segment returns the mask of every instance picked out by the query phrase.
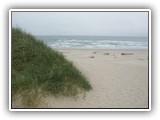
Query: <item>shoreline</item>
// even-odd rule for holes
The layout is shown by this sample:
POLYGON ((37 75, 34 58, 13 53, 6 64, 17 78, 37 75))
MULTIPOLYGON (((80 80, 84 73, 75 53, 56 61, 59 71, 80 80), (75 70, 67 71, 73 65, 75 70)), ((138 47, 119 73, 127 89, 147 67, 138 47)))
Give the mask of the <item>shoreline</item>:
POLYGON ((49 47, 56 50, 105 50, 118 51, 149 51, 149 49, 137 48, 139 49, 123 49, 117 48, 119 49, 115 49, 111 48, 113 49, 107 48, 57 48, 49 47))

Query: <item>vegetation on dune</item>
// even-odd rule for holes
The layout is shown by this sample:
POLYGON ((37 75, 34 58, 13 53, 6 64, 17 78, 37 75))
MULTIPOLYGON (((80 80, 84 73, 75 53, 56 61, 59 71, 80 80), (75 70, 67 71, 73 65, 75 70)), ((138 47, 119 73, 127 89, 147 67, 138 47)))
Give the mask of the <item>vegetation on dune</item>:
POLYGON ((12 58, 11 65, 11 84, 12 96, 12 100, 16 100, 16 95, 21 95, 23 100, 22 100, 26 106, 30 106, 31 107, 36 106, 37 102, 36 100, 40 100, 41 94, 49 92, 55 95, 75 96, 81 91, 87 91, 91 89, 91 88, 90 84, 86 81, 86 79, 81 73, 79 70, 77 70, 71 62, 66 60, 64 56, 60 53, 46 46, 43 42, 38 40, 33 36, 25 32, 24 32, 19 28, 12 28, 12 43, 11 60, 12 58))

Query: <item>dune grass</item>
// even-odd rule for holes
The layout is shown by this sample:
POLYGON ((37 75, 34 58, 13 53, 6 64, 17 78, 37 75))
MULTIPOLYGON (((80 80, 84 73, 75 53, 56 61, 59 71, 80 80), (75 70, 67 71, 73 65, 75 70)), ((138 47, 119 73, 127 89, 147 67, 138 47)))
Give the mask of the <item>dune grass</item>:
POLYGON ((37 106, 40 99, 44 94, 49 92, 50 93, 56 96, 60 95, 69 96, 76 96, 79 92, 91 90, 91 85, 88 83, 86 79, 82 74, 70 61, 66 60, 64 56, 60 53, 52 49, 47 46, 41 41, 37 40, 34 36, 25 32, 19 28, 12 28, 12 36, 11 67, 11 81, 12 99, 13 101, 17 99, 19 99, 15 97, 19 94, 22 98, 23 103, 25 106, 32 107, 37 106))

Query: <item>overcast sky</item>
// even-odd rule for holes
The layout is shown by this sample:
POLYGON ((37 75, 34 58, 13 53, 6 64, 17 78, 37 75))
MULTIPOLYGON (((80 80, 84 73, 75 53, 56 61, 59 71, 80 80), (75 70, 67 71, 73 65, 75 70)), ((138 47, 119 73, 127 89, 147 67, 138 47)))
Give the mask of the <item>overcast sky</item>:
POLYGON ((148 32, 148 13, 146 12, 12 12, 12 26, 16 26, 20 27, 28 32, 32 33, 34 35, 80 35, 109 36, 147 36, 148 32))

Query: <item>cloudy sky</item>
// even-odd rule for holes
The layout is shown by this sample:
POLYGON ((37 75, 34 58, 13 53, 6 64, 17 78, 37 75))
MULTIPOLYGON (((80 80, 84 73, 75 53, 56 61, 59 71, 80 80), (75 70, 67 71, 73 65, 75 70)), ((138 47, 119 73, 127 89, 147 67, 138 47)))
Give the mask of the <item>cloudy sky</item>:
POLYGON ((148 13, 146 12, 12 12, 12 26, 16 26, 20 27, 28 32, 32 33, 34 35, 80 35, 109 36, 147 36, 148 32, 148 13))

